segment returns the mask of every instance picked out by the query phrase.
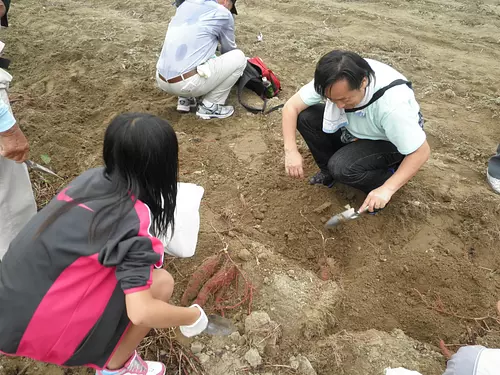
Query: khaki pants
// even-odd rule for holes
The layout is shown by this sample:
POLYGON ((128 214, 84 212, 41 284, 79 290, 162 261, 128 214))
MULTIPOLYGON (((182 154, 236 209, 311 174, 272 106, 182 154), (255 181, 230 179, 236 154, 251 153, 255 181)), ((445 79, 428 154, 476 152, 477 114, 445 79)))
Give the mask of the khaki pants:
POLYGON ((173 83, 168 83, 160 79, 157 71, 156 76, 157 84, 160 89, 170 94, 182 97, 202 97, 209 102, 224 105, 231 89, 241 76, 246 67, 247 62, 245 56, 241 50, 233 50, 215 58, 208 60, 204 65, 210 72, 210 77, 206 78, 197 74, 179 82, 173 83))
MULTIPOLYGON (((0 156, 0 261, 8 249, 10 243, 29 220, 36 214, 37 210, 30 180, 27 168, 24 163, 20 164, 0 156)), ((7 90, 12 76, 0 68, 0 99, 9 105, 7 90)))

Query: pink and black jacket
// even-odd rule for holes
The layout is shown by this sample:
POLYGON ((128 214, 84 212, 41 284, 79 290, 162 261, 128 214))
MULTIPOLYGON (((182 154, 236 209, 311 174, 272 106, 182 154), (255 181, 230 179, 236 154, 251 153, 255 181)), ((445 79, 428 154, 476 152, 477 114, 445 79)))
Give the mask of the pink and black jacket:
MULTIPOLYGON (((139 201, 120 223, 113 236, 97 245, 89 244, 89 230, 94 213, 112 202, 112 198, 88 201, 83 204, 70 208, 37 237, 37 232, 46 219, 59 207, 69 201, 84 197, 105 196, 111 192, 111 182, 106 177, 102 168, 88 170, 78 177, 31 220, 14 240, 0 265, 0 353, 26 357, 63 366, 88 366, 96 368, 103 368, 129 325, 125 307, 125 294, 147 289, 151 286, 153 267, 162 267, 164 249, 161 242, 150 234, 151 216, 148 206, 139 201)), ((118 212, 104 217, 106 223, 118 220, 118 212)))

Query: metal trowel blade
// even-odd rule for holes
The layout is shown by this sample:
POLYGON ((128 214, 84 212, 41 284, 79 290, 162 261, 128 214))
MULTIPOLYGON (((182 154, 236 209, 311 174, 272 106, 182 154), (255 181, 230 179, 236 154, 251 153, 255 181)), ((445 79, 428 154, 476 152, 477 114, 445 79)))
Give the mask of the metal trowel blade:
POLYGON ((40 165, 30 160, 26 160, 25 163, 28 167, 51 175, 56 177, 61 178, 61 177, 51 170, 50 169, 40 165))
POLYGON ((231 320, 218 315, 211 314, 207 316, 208 318, 208 323, 207 327, 204 332, 204 333, 215 336, 227 336, 237 331, 237 329, 231 320))
POLYGON ((360 213, 353 208, 344 211, 331 217, 325 224, 325 228, 332 228, 337 226, 343 222, 355 219, 360 216, 360 213))

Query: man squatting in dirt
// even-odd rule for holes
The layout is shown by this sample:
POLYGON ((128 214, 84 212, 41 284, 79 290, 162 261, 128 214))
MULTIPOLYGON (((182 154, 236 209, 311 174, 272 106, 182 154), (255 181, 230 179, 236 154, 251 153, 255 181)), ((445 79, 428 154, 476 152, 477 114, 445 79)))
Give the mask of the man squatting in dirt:
POLYGON ((408 182, 429 158, 430 150, 423 127, 423 118, 410 84, 402 74, 386 64, 370 59, 365 59, 353 52, 333 50, 322 57, 317 64, 313 80, 304 86, 288 100, 284 108, 282 121, 285 153, 285 166, 287 174, 296 178, 304 178, 303 161, 296 144, 296 129, 298 129, 308 146, 320 170, 310 180, 310 184, 322 184, 331 188, 336 181, 362 190, 368 196, 359 210, 367 209, 371 212, 384 208, 395 192, 408 182))
POLYGON ((197 116, 203 119, 220 118, 227 118, 235 112, 233 106, 225 105, 226 100, 232 87, 242 75, 247 63, 244 53, 238 49, 235 42, 234 23, 233 14, 237 14, 235 6, 236 0, 176 0, 178 8, 169 25, 157 66, 156 80, 160 89, 170 94, 178 96, 177 110, 181 112, 190 112, 191 107, 196 107, 196 97, 203 97, 197 108, 197 116), (215 54, 219 41, 221 56, 215 54))
MULTIPOLYGON (((27 159, 29 151, 29 143, 16 121, 11 110, 7 91, 12 77, 5 69, 0 69, 0 217, 0 262, 6 252, 11 241, 28 221, 36 214, 36 205, 27 168, 23 162, 27 159)), ((2 28, 7 26, 7 14, 9 6, 9 1, 0 1, 0 14, 2 28)))

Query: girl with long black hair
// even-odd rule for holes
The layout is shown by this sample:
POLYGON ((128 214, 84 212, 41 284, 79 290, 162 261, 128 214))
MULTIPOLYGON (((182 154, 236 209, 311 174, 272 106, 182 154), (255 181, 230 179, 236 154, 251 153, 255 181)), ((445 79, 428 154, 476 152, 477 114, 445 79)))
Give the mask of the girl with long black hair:
POLYGON ((103 149, 104 167, 91 169, 78 176, 29 222, 12 242, 0 266, 0 350, 3 354, 22 356, 63 366, 86 366, 95 368, 98 375, 164 375, 165 367, 162 363, 142 361, 135 349, 151 328, 165 328, 179 326, 183 334, 189 337, 200 333, 207 327, 207 316, 197 304, 188 308, 169 305, 174 283, 170 274, 162 269, 164 248, 157 236, 166 232, 169 225, 175 231, 174 214, 176 202, 178 167, 178 145, 175 133, 167 121, 149 114, 129 113, 116 116, 106 130, 103 149))

